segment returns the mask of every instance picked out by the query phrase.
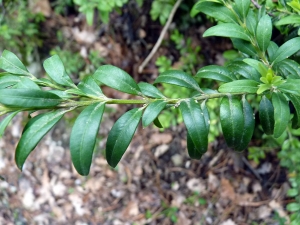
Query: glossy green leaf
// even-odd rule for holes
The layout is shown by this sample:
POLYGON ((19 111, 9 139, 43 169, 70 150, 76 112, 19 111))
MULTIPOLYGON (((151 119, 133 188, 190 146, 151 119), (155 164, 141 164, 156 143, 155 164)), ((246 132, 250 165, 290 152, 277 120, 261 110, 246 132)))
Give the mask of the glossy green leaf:
POLYGON ((182 71, 176 70, 168 70, 168 71, 161 73, 157 78, 154 83, 154 84, 159 83, 165 83, 172 84, 184 87, 195 90, 199 92, 202 92, 198 84, 193 77, 186 73, 182 71))
POLYGON ((261 75, 261 76, 265 76, 267 74, 268 70, 268 68, 261 62, 257 60, 249 58, 244 59, 243 61, 257 70, 261 75))
POLYGON ((264 52, 266 51, 269 45, 271 39, 272 33, 272 22, 270 16, 267 14, 260 18, 260 19, 257 26, 256 33, 256 37, 257 43, 261 51, 264 52))
POLYGON ((286 42, 281 46, 278 49, 275 53, 273 58, 271 62, 273 63, 271 64, 275 64, 289 57, 295 53, 300 50, 300 37, 296 37, 286 42))
POLYGON ((72 129, 70 140, 70 144, 71 156, 73 164, 75 168, 79 174, 85 176, 89 174, 91 164, 97 136, 100 124, 105 107, 105 103, 95 103, 90 105, 83 110, 79 115, 76 120, 72 129))
POLYGON ((99 86, 96 82, 92 76, 86 76, 78 85, 78 87, 81 91, 87 95, 99 97, 104 96, 104 95, 99 86))
POLYGON ((45 113, 40 116, 36 119, 32 118, 31 120, 34 120, 34 122, 29 122, 30 125, 26 125, 24 129, 25 130, 22 135, 16 149, 15 158, 16 163, 19 169, 22 170, 23 165, 25 161, 29 155, 31 153, 38 143, 50 130, 63 116, 66 111, 53 111, 51 112, 45 113))
POLYGON ((12 113, 5 117, 0 123, 0 137, 1 139, 3 135, 6 128, 10 122, 20 111, 16 111, 12 113))
POLYGON ((274 56, 276 51, 277 51, 279 47, 278 46, 275 42, 272 41, 271 40, 267 49, 268 55, 270 60, 272 60, 274 56))
POLYGON ((140 89, 143 94, 144 95, 148 97, 155 98, 164 98, 162 99, 166 98, 156 87, 148 83, 144 82, 140 82, 139 84, 138 82, 138 85, 140 89))
POLYGON ((293 118, 292 123, 294 129, 295 127, 295 129, 300 127, 300 98, 297 96, 295 96, 291 94, 285 94, 288 96, 292 103, 295 109, 294 117, 293 118))
POLYGON ((227 68, 236 76, 241 76, 245 78, 250 80, 254 80, 258 82, 260 82, 260 78, 261 76, 257 70, 256 70, 251 66, 242 61, 238 60, 236 61, 234 61, 227 65, 227 68))
POLYGON ((20 77, 20 82, 18 82, 15 86, 14 84, 13 88, 18 89, 29 89, 40 90, 41 88, 34 82, 26 77, 20 77))
POLYGON ((250 7, 250 2, 252 1, 248 0, 235 0, 236 8, 237 8, 239 13, 242 17, 243 18, 245 19, 246 18, 250 7))
POLYGON ((191 11, 191 15, 194 16, 199 13, 201 12, 220 21, 224 22, 233 23, 237 23, 237 19, 235 16, 229 9, 222 5, 214 2, 204 1, 199 1, 199 2, 195 4, 191 11))
POLYGON ((146 127, 155 120, 160 113, 165 107, 167 103, 163 100, 158 100, 149 104, 145 110, 143 115, 142 120, 143 127, 146 127))
POLYGON ((229 93, 235 93, 239 92, 246 93, 256 93, 259 87, 258 88, 259 83, 253 80, 237 80, 227 83, 226 83, 220 86, 218 90, 220 91, 218 92, 224 93, 228 92, 229 93))
POLYGON ((221 101, 220 110, 220 118, 221 126, 225 140, 228 146, 234 148, 234 149, 239 148, 243 134, 242 130, 244 126, 244 119, 243 110, 241 104, 241 103, 238 99, 234 98, 231 96, 227 97, 223 97, 221 101))
POLYGON ((257 22, 258 24, 257 17, 256 13, 252 10, 251 10, 247 12, 249 13, 248 14, 246 20, 246 26, 249 31, 252 35, 255 35, 256 32, 257 22))
POLYGON ((143 110, 136 108, 127 112, 121 116, 113 126, 109 133, 106 146, 106 157, 108 164, 112 167, 116 167, 126 150, 130 143, 137 128, 139 122, 141 118, 143 110))
POLYGON ((69 99, 73 97, 73 96, 69 94, 64 91, 56 90, 49 90, 48 92, 52 93, 58 96, 62 99, 69 99))
POLYGON ((235 24, 229 23, 221 23, 223 24, 219 24, 208 29, 204 32, 203 37, 213 36, 217 36, 233 38, 237 38, 242 39, 248 41, 250 41, 250 37, 246 34, 245 30, 240 26, 235 24))
POLYGON ((15 54, 7 50, 4 50, 0 58, 0 68, 10 73, 18 75, 22 75, 29 76, 31 75, 28 71, 27 69, 15 54))
POLYGON ((179 108, 181 113, 188 132, 194 146, 194 148, 192 149, 188 149, 190 157, 196 159, 200 159, 201 156, 207 151, 208 143, 208 134, 209 130, 207 128, 204 115, 200 107, 199 103, 196 103, 195 100, 191 99, 188 101, 182 101, 180 104, 179 108))
POLYGON ((253 135, 254 130, 255 126, 255 121, 252 107, 251 106, 244 96, 243 96, 242 100, 242 104, 244 121, 244 126, 242 130, 242 127, 240 131, 242 134, 242 136, 239 143, 236 147, 235 150, 241 151, 247 148, 248 145, 253 135))
POLYGON ((61 99, 56 95, 52 93, 45 91, 40 90, 22 89, 0 89, 0 103, 4 105, 12 107, 29 108, 47 108, 52 107, 58 105, 61 101, 61 99))
POLYGON ((294 60, 286 59, 275 65, 273 67, 274 71, 280 74, 281 76, 286 77, 291 76, 295 79, 299 79, 300 77, 300 65, 296 62, 294 60))
POLYGON ((288 125, 288 123, 290 119, 290 111, 288 102, 282 93, 278 92, 274 92, 272 95, 272 102, 274 109, 274 118, 275 122, 274 129, 274 136, 275 138, 279 138, 286 129, 288 125))
POLYGON ((259 85, 259 89, 257 91, 258 96, 259 95, 266 91, 271 89, 272 88, 272 84, 266 83, 268 84, 261 84, 259 85))
POLYGON ((208 110, 206 106, 206 101, 203 101, 200 106, 203 114, 204 116, 206 127, 209 132, 210 126, 210 118, 208 110))
POLYGON ((163 127, 161 123, 158 118, 158 117, 154 119, 153 123, 156 127, 160 128, 164 128, 163 127))
POLYGON ((289 93, 295 95, 300 96, 300 79, 287 79, 286 82, 278 86, 278 89, 285 93, 289 93))
POLYGON ((189 154, 190 158, 195 159, 201 159, 202 155, 206 152, 205 151, 201 152, 196 148, 194 143, 193 142, 193 141, 188 131, 187 132, 187 144, 188 156, 189 154))
POLYGON ((237 49, 243 53, 244 53, 251 56, 255 56, 257 55, 256 51, 252 45, 251 46, 250 42, 235 38, 232 38, 232 42, 234 47, 235 48, 237 49))
POLYGON ((49 91, 35 90, 29 89, 31 88, 25 87, 27 88, 19 89, 0 89, 0 102, 4 105, 12 107, 33 108, 47 108, 52 107, 58 105, 61 101, 62 100, 58 96, 54 94, 49 91))
POLYGON ((20 77, 12 75, 4 75, 6 76, 1 76, 0 79, 0 89, 3 89, 14 85, 18 83, 19 81, 20 83, 20 77))
POLYGON ((76 88, 75 84, 73 82, 67 73, 66 74, 65 68, 62 61, 58 55, 55 55, 45 60, 43 64, 45 70, 50 77, 58 84, 65 86, 76 88))
POLYGON ((87 94, 82 91, 82 90, 78 88, 74 89, 76 88, 73 88, 65 90, 65 93, 74 95, 83 96, 87 96, 87 94))
POLYGON ((210 66, 206 66, 202 68, 197 72, 196 77, 202 78, 206 78, 221 81, 226 82, 230 82, 236 79, 232 73, 226 68, 221 66, 211 65, 210 66))
POLYGON ((280 18, 280 20, 275 23, 278 26, 285 25, 296 24, 300 24, 300 15, 294 14, 290 15, 288 15, 282 18, 280 18))
POLYGON ((102 65, 104 66, 100 66, 94 74, 93 77, 97 80, 106 85, 114 89, 118 90, 122 92, 131 94, 136 95, 140 95, 141 91, 136 83, 130 75, 124 71, 114 66, 110 65, 102 65))
POLYGON ((260 123, 262 126, 264 132, 268 135, 272 135, 274 132, 274 122, 275 124, 274 117, 274 108, 270 100, 264 95, 261 100, 259 106, 259 115, 260 123))

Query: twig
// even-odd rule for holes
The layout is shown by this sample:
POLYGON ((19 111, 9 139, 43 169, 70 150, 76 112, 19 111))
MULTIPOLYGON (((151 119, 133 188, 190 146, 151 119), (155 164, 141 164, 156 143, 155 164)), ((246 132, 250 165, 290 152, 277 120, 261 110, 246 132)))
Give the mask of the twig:
POLYGON ((257 178, 258 179, 261 181, 263 180, 256 170, 252 168, 252 166, 251 165, 245 157, 242 157, 242 160, 245 164, 250 170, 257 178))
POLYGON ((254 0, 251 0, 251 1, 256 8, 259 9, 262 7, 254 0))
POLYGON ((144 68, 149 62, 153 56, 157 51, 160 46, 167 31, 170 25, 177 10, 182 1, 183 0, 177 0, 177 1, 173 7, 166 23, 156 43, 150 53, 140 66, 139 65, 138 72, 140 73, 142 72, 144 68))

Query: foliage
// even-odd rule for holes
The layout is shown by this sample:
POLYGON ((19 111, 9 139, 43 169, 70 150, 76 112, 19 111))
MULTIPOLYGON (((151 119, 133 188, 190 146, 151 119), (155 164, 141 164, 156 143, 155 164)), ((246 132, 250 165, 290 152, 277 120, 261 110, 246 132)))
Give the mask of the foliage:
POLYGON ((152 3, 150 14, 153 21, 159 19, 159 20, 162 25, 165 24, 175 3, 177 1, 173 0, 154 0, 152 3))
MULTIPOLYGON (((82 109, 74 124, 70 139, 71 158, 75 168, 82 175, 88 175, 92 160, 97 134, 106 105, 111 104, 125 104, 142 105, 126 112, 116 121, 108 136, 106 148, 106 157, 109 165, 116 167, 126 150, 141 121, 144 128, 152 123, 160 127, 159 116, 165 109, 173 107, 180 112, 187 129, 187 147, 190 158, 199 159, 206 151, 212 124, 210 102, 214 102, 221 112, 215 117, 220 119, 222 131, 228 147, 241 151, 246 149, 253 135, 256 123, 264 133, 280 140, 285 137, 287 128, 290 136, 283 144, 280 154, 282 165, 289 168, 292 187, 288 194, 296 200, 286 206, 292 213, 291 224, 299 224, 300 199, 298 194, 300 185, 297 150, 300 146, 298 139, 293 137, 296 128, 300 128, 300 65, 294 60, 288 59, 300 50, 300 37, 289 37, 281 46, 271 40, 274 26, 269 12, 262 8, 258 10, 250 10, 250 0, 237 0, 233 3, 221 0, 211 1, 200 0, 193 8, 192 15, 202 12, 220 22, 204 32, 204 37, 218 36, 231 38, 233 45, 239 52, 239 57, 229 61, 225 66, 210 65, 201 68, 194 76, 179 70, 168 70, 161 73, 154 82, 155 85, 169 85, 189 90, 187 96, 180 90, 167 94, 151 84, 143 82, 137 84, 128 73, 111 65, 101 65, 93 75, 85 77, 76 85, 69 76, 62 60, 57 54, 44 61, 43 65, 49 77, 39 79, 29 72, 16 55, 9 51, 3 51, 0 61, 0 68, 6 72, 0 73, 0 115, 8 114, 0 124, 0 135, 2 136, 5 129, 14 116, 22 111, 39 112, 36 116, 32 117, 25 126, 16 150, 15 159, 17 165, 21 170, 26 159, 46 133, 67 113, 78 108, 82 109), (119 91, 140 97, 131 99, 110 99, 102 93, 99 83, 119 91), (217 90, 209 89, 201 82, 206 79, 217 81, 218 86, 217 90), (255 122, 253 110, 258 112, 259 121, 255 122), (296 110, 290 112, 290 105, 296 110)), ((164 212, 175 222, 177 209, 164 212)), ((265 156, 254 152, 258 149, 253 149, 254 160, 265 156)), ((173 38, 179 44, 180 36, 178 32, 173 38)), ((297 12, 293 4, 293 13, 297 12)))
POLYGON ((79 6, 79 11, 85 14, 86 16, 87 22, 90 26, 93 24, 95 8, 99 11, 99 15, 101 19, 104 23, 108 23, 109 21, 109 15, 113 10, 121 8, 122 6, 128 2, 128 0, 93 0, 89 1, 79 0, 74 0, 74 3, 79 6))
POLYGON ((43 15, 39 14, 33 14, 28 8, 28 2, 23 0, 18 2, 14 1, 6 1, 0 2, 0 49, 6 48, 19 54, 22 56, 22 60, 27 64, 28 57, 33 55, 33 52, 36 47, 41 46, 42 42, 40 38, 39 29, 39 23, 44 20, 43 15))

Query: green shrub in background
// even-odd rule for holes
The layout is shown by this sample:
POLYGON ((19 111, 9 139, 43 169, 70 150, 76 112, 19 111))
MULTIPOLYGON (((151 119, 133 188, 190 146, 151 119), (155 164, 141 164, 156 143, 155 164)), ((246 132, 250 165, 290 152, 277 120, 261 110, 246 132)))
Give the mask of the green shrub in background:
MULTIPOLYGON (((154 85, 143 82, 137 84, 128 73, 111 65, 100 66, 92 76, 87 76, 76 86, 69 77, 59 56, 55 55, 44 61, 44 67, 49 77, 39 79, 30 73, 16 55, 8 51, 4 51, 0 59, 0 68, 6 71, 0 74, 0 115, 8 114, 0 125, 0 137, 15 114, 24 111, 41 112, 29 120, 25 127, 16 149, 15 160, 18 167, 22 170, 25 160, 41 139, 66 113, 81 107, 82 111, 76 119, 70 136, 70 146, 72 161, 79 174, 88 175, 92 159, 96 138, 105 106, 109 104, 123 104, 142 105, 126 112, 115 123, 108 136, 106 148, 106 158, 110 166, 116 167, 126 150, 141 120, 144 128, 153 123, 160 127, 159 116, 162 111, 171 107, 179 109, 187 129, 187 147, 190 158, 199 159, 206 152, 211 125, 209 102, 213 99, 221 111, 215 117, 219 118, 223 134, 228 147, 238 151, 246 149, 253 135, 255 123, 266 136, 275 138, 282 147, 280 154, 282 164, 290 169, 290 179, 292 187, 288 194, 295 198, 295 202, 289 203, 286 208, 291 212, 291 224, 300 224, 300 201, 299 196, 300 178, 296 151, 300 145, 295 132, 300 126, 300 65, 291 57, 300 50, 300 38, 284 24, 279 29, 286 31, 283 43, 276 43, 272 40, 273 28, 289 15, 280 16, 280 4, 276 9, 265 7, 251 6, 250 0, 225 1, 221 0, 201 0, 194 7, 191 14, 203 13, 217 20, 218 24, 205 31, 204 37, 218 36, 231 38, 233 45, 240 53, 239 57, 227 62, 225 66, 210 65, 202 68, 193 76, 179 70, 169 70, 161 73, 154 82, 154 85), (178 86, 191 90, 191 96, 182 96, 179 90, 174 98, 167 96, 154 86, 161 83, 178 86), (99 82, 116 90, 140 97, 138 99, 112 99, 105 96, 98 85, 99 82), (218 86, 211 89, 201 83, 206 79, 220 82, 218 86), (258 113, 259 121, 255 122, 253 107, 258 113), (295 108, 291 113, 289 104, 295 108), (201 79, 200 86, 196 79, 201 79), (42 87, 49 87, 45 91, 42 87)), ((283 9, 295 13, 295 4, 291 7, 287 2, 283 9)))
POLYGON ((28 8, 28 2, 23 0, 17 2, 11 1, 0 1, 0 49, 9 49, 14 52, 20 54, 24 63, 28 64, 27 60, 29 56, 32 57, 34 51, 37 47, 41 46, 42 42, 41 37, 40 39, 39 23, 44 20, 44 16, 40 14, 33 14, 28 8))

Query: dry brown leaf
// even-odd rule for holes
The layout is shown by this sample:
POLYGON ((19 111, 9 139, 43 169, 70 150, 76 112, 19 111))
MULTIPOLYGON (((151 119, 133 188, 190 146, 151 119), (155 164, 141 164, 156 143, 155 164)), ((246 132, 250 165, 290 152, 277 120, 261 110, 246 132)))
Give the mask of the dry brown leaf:
POLYGON ((230 181, 224 178, 222 178, 221 181, 221 197, 231 199, 229 200, 235 201, 236 195, 236 194, 233 187, 230 182, 230 181))

